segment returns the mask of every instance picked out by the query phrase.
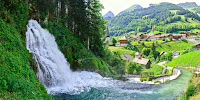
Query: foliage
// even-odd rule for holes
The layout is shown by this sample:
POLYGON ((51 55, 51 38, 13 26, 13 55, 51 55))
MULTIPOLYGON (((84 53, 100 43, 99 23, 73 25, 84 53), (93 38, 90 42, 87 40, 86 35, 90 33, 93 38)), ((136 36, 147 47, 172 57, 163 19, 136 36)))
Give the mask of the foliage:
POLYGON ((147 56, 150 54, 151 50, 152 49, 147 48, 143 48, 142 50, 142 54, 143 54, 147 56))
POLYGON ((188 85, 188 86, 186 94, 187 97, 194 95, 195 91, 195 86, 192 84, 188 85))
POLYGON ((125 72, 129 74, 132 74, 136 68, 136 63, 131 61, 128 61, 125 67, 125 72))
POLYGON ((117 42, 117 41, 114 37, 112 40, 113 46, 115 46, 117 42))
POLYGON ((154 85, 155 84, 157 83, 162 84, 162 82, 158 80, 154 81, 154 85))
MULTIPOLYGON (((26 49, 24 45, 25 41, 20 37, 22 36, 19 32, 23 30, 18 29, 18 28, 22 27, 17 25, 19 25, 17 21, 23 21, 19 23, 26 23, 28 19, 22 19, 25 17, 20 17, 19 19, 15 19, 16 21, 12 20, 16 17, 11 16, 13 15, 8 13, 7 13, 7 17, 3 18, 4 19, 0 18, 0 39, 1 37, 0 44, 0 77, 0 89, 1 95, 0 93, 0 98, 5 99, 51 99, 51 98, 47 93, 44 86, 36 80, 36 77, 34 72, 30 67, 30 63, 31 59, 29 53, 26 49), (12 21, 10 22, 12 23, 8 23, 5 19, 12 21)), ((22 14, 22 16, 27 16, 26 14, 22 14)), ((4 10, 1 7, 0 10, 4 10)), ((4 8, 5 11, 8 8, 4 8)), ((27 11, 29 9, 23 9, 27 11)), ((21 2, 20 4, 25 4, 21 2)), ((31 66, 32 68, 35 66, 31 66)))
POLYGON ((146 81, 152 81, 152 78, 148 77, 144 77, 142 78, 141 76, 140 80, 141 82, 146 81))

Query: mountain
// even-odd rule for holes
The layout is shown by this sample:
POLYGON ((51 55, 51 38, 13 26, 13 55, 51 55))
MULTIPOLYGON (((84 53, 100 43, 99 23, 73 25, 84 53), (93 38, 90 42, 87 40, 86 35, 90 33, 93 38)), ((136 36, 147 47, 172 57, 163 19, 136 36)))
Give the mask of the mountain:
POLYGON ((112 18, 114 17, 114 13, 110 11, 104 15, 103 18, 109 17, 112 18))
POLYGON ((139 6, 141 5, 136 4, 127 9, 119 13, 117 16, 122 15, 124 13, 133 11, 137 9, 142 9, 144 7, 139 6))
POLYGON ((200 17, 196 14, 187 10, 186 10, 181 7, 171 3, 164 2, 147 8, 141 9, 137 9, 131 12, 127 12, 121 15, 115 17, 109 20, 108 24, 109 28, 110 35, 119 36, 124 34, 125 33, 133 32, 134 33, 143 32, 148 33, 151 31, 152 23, 154 26, 154 30, 161 32, 170 33, 172 33, 180 30, 184 30, 186 31, 200 27, 200 17))
POLYGON ((149 4, 149 7, 156 5, 157 4, 149 4))
POLYGON ((184 2, 186 3, 182 3, 176 4, 179 6, 185 9, 197 7, 199 6, 195 3, 197 2, 184 2))

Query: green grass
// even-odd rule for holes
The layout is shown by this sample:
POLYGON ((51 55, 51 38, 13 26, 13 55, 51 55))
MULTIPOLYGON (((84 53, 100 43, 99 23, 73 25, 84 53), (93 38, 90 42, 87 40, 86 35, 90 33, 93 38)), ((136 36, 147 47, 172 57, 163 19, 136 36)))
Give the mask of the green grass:
POLYGON ((189 41, 186 42, 182 41, 173 41, 165 44, 163 44, 161 45, 156 47, 156 50, 160 52, 165 51, 165 52, 180 51, 180 52, 188 48, 189 48, 195 44, 189 41))
POLYGON ((153 75, 158 75, 162 74, 163 67, 156 64, 152 64, 150 69, 143 69, 142 73, 147 72, 153 72, 155 74, 153 75))
POLYGON ((166 65, 168 66, 175 67, 176 65, 184 67, 187 67, 189 65, 196 65, 200 66, 200 59, 199 61, 200 57, 200 51, 194 51, 196 52, 191 52, 180 56, 180 57, 174 59, 166 65))
POLYGON ((200 32, 200 29, 193 29, 188 32, 194 33, 199 32, 200 32))
POLYGON ((109 46, 109 50, 113 51, 111 52, 116 52, 120 55, 125 54, 129 54, 133 56, 136 52, 137 51, 128 50, 122 47, 119 47, 109 46))
POLYGON ((178 10, 170 10, 171 13, 176 14, 177 11, 180 11, 178 10))

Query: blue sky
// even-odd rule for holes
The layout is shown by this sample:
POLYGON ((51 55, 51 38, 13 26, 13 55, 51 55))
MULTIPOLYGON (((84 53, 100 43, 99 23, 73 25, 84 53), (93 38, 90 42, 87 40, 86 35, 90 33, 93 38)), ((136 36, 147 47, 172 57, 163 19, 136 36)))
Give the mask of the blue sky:
POLYGON ((109 11, 111 11, 116 15, 120 12, 130 7, 135 4, 138 4, 142 6, 143 7, 148 7, 150 3, 155 4, 157 4, 161 2, 170 2, 175 4, 187 2, 196 2, 199 6, 200 4, 200 0, 101 0, 99 1, 103 4, 104 8, 102 11, 102 15, 106 14, 109 11))

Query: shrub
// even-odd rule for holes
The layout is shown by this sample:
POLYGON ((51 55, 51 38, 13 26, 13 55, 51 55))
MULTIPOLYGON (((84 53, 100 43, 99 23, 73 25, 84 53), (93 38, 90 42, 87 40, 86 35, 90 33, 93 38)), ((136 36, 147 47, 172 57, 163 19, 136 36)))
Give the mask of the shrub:
POLYGON ((195 92, 195 86, 192 84, 191 83, 188 87, 186 94, 187 97, 192 96, 195 92))
POLYGON ((154 85, 155 84, 157 83, 162 84, 162 82, 158 80, 154 81, 154 85))

